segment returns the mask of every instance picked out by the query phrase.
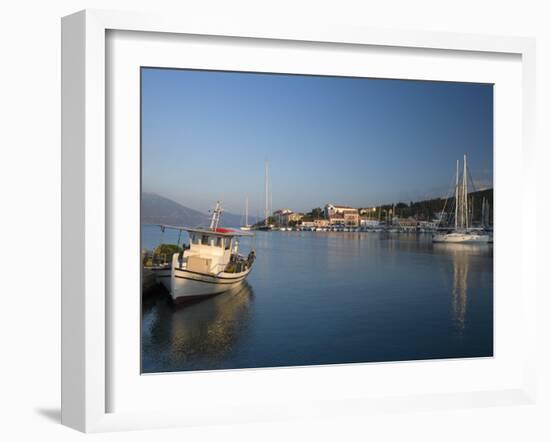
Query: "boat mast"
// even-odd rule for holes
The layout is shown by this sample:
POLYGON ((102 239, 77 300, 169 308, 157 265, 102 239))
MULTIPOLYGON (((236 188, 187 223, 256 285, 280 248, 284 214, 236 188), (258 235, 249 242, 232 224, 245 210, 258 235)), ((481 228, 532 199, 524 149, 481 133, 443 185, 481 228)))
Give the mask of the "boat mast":
POLYGON ((459 229, 458 228, 458 166, 460 162, 459 160, 456 160, 456 177, 455 196, 455 230, 459 229))
POLYGON ((248 197, 246 198, 245 211, 245 226, 247 226, 249 225, 248 220, 248 197))
POLYGON ((268 163, 266 159, 265 164, 265 223, 266 227, 268 224, 269 208, 268 203, 269 205, 269 193, 268 189, 269 187, 268 182, 269 178, 268 167, 268 163))
POLYGON ((213 230, 217 229, 219 224, 220 216, 222 209, 219 201, 218 201, 212 215, 212 217, 210 225, 210 229, 213 230))
POLYGON ((462 180, 464 187, 464 206, 462 210, 464 214, 464 228, 467 229, 468 227, 468 170, 466 164, 466 155, 464 155, 464 175, 462 179, 462 180))
POLYGON ((490 208, 488 200, 485 197, 483 200, 484 202, 482 218, 484 227, 489 227, 489 212, 490 208))

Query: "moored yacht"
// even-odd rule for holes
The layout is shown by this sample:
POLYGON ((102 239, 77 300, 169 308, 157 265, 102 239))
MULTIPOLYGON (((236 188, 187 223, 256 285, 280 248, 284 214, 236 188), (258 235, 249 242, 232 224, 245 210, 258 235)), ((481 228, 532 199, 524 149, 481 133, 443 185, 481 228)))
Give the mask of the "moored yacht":
POLYGON ((490 237, 482 231, 471 228, 470 222, 471 208, 468 199, 468 181, 467 162, 466 155, 464 155, 464 160, 462 180, 459 179, 459 161, 457 161, 456 172, 455 199, 454 229, 446 233, 434 234, 432 238, 433 242, 438 243, 467 243, 471 244, 482 243, 489 243, 490 237))
POLYGON ((441 234, 437 234, 433 235, 433 242, 440 243, 464 243, 462 244, 470 243, 474 244, 485 243, 489 243, 490 241, 489 235, 482 234, 475 232, 464 230, 466 231, 457 231, 441 234))

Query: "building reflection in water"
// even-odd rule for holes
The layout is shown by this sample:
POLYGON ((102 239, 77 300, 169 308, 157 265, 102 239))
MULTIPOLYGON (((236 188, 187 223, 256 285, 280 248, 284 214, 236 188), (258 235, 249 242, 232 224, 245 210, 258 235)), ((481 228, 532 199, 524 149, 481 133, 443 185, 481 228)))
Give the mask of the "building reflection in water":
POLYGON ((158 309, 154 323, 151 328, 151 337, 155 337, 156 344, 165 346, 163 353, 173 370, 198 369, 207 369, 217 367, 226 357, 227 353, 233 349, 237 340, 247 329, 250 319, 249 308, 254 296, 251 286, 246 282, 240 286, 227 292, 185 306, 175 307, 166 305, 164 309, 158 309))
POLYGON ((452 263, 452 287, 451 308, 450 313, 458 336, 462 336, 466 325, 468 304, 468 297, 473 295, 468 290, 469 278, 475 257, 482 254, 486 254, 490 246, 486 245, 468 244, 448 244, 438 243, 434 245, 434 252, 444 254, 451 257, 452 263))

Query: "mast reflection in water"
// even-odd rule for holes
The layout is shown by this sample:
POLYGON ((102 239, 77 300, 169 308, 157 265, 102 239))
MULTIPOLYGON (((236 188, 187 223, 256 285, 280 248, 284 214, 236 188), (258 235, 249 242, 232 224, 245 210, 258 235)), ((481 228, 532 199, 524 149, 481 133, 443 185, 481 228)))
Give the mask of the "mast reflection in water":
POLYGON ((449 244, 439 243, 434 245, 434 250, 444 254, 452 258, 452 272, 453 278, 451 306, 451 317, 457 336, 462 336, 466 326, 469 296, 476 296, 476 288, 480 284, 480 280, 474 282, 470 291, 468 285, 470 280, 482 276, 482 272, 475 268, 480 257, 482 258, 485 254, 492 253, 492 247, 488 245, 470 244, 449 244))

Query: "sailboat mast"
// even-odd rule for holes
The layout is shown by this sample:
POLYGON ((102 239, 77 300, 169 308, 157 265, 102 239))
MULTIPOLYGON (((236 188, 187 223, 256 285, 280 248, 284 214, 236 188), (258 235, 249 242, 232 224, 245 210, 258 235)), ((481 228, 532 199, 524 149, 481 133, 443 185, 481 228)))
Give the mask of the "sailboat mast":
POLYGON ((268 163, 269 162, 265 161, 265 223, 266 227, 268 224, 269 208, 268 203, 269 205, 269 195, 268 186, 269 188, 268 182, 269 178, 268 167, 268 163))
POLYGON ((455 197, 455 230, 458 229, 458 208, 459 200, 458 202, 459 196, 459 160, 457 160, 456 167, 456 176, 455 197))
POLYGON ((463 183, 463 189, 464 195, 463 193, 464 205, 463 209, 464 215, 464 226, 467 230, 468 226, 468 201, 467 180, 467 159, 465 154, 464 156, 464 162, 463 183))
POLYGON ((248 197, 246 198, 245 211, 245 226, 247 226, 249 225, 248 220, 248 197))

